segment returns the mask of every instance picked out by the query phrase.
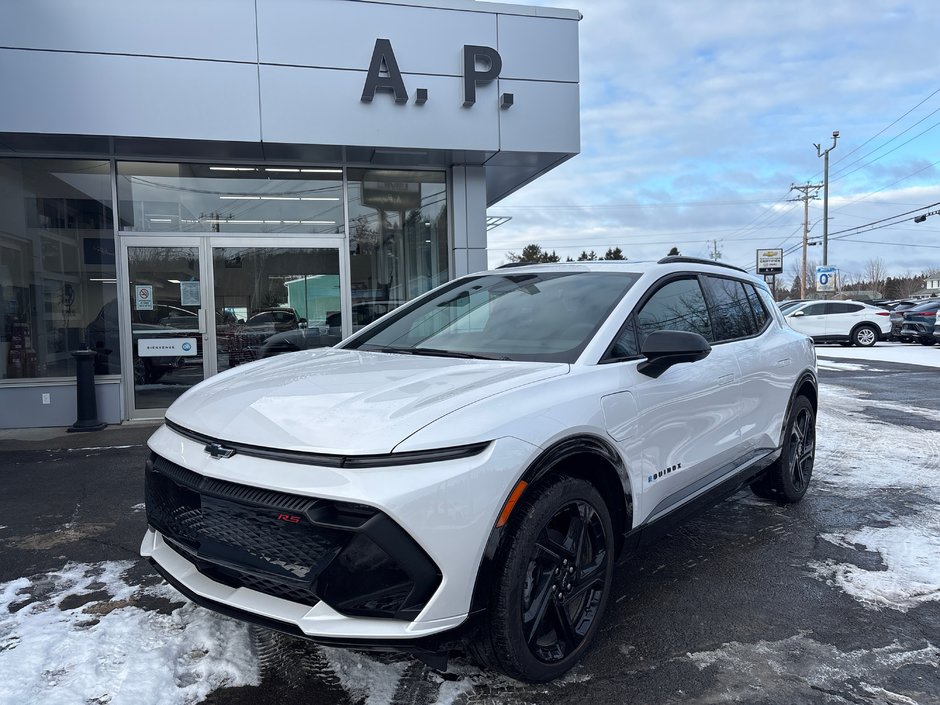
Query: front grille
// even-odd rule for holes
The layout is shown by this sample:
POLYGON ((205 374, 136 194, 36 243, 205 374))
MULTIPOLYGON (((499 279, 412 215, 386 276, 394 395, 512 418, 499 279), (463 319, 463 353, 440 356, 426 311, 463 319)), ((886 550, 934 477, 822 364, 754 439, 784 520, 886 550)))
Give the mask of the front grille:
POLYGON ((311 606, 323 600, 343 614, 414 619, 441 582, 440 572, 424 551, 388 516, 371 507, 266 490, 203 476, 153 454, 147 464, 145 488, 148 523, 162 534, 168 545, 194 564, 201 574, 230 587, 244 587, 272 596, 311 606))
POLYGON ((246 587, 279 597, 313 605, 319 600, 312 590, 312 583, 326 565, 339 553, 350 538, 349 532, 314 525, 304 514, 319 502, 310 498, 269 491, 204 477, 156 456, 147 475, 146 486, 148 521, 207 576, 234 587, 246 587))

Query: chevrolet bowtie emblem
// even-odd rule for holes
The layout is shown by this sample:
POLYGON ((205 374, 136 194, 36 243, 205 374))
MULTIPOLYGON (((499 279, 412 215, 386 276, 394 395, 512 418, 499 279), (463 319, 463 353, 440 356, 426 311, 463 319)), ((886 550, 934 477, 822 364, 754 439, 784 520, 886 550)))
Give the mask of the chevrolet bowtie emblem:
POLYGON ((232 456, 236 453, 235 449, 226 447, 218 443, 214 442, 205 446, 204 449, 210 456, 216 459, 223 458, 228 458, 232 456))

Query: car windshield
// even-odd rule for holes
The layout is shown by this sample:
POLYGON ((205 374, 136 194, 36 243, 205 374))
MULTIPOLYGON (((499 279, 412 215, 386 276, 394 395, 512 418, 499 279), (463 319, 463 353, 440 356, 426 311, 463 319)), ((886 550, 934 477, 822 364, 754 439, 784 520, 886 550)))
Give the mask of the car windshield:
POLYGON ((614 307, 639 278, 638 273, 578 271, 558 272, 487 274, 460 279, 398 310, 375 328, 351 340, 342 347, 369 351, 528 361, 574 362, 614 307))

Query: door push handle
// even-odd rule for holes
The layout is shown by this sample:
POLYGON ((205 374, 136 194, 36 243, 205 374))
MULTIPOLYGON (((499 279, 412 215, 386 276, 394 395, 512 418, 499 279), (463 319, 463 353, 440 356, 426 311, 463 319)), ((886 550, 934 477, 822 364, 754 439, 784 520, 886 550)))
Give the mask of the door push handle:
POLYGON ((778 367, 785 367, 791 364, 791 358, 786 358, 784 359, 778 360, 776 364, 777 364, 778 367))
POLYGON ((724 385, 728 384, 732 382, 734 378, 734 374, 727 374, 719 377, 717 381, 719 385, 724 385))

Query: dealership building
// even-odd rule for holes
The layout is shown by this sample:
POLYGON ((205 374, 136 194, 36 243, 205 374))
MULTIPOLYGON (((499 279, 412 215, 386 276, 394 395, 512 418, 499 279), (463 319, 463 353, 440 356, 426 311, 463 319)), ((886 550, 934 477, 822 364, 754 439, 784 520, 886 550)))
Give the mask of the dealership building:
POLYGON ((0 5, 0 428, 66 426, 76 420, 76 350, 93 349, 98 418, 109 423, 160 417, 174 398, 204 378, 262 357, 335 343, 393 307, 461 274, 486 269, 486 208, 579 152, 578 12, 569 10, 458 0, 163 0, 159 2, 33 0, 0 5))

